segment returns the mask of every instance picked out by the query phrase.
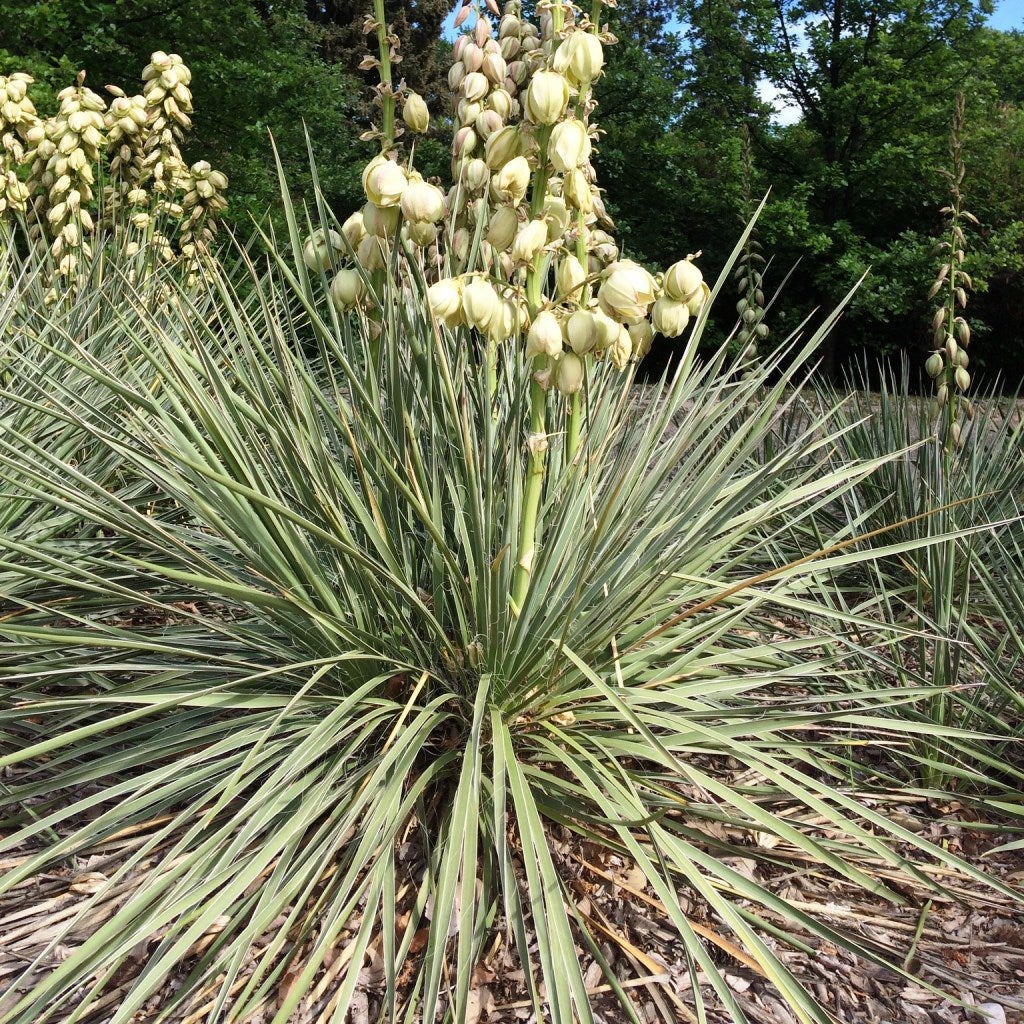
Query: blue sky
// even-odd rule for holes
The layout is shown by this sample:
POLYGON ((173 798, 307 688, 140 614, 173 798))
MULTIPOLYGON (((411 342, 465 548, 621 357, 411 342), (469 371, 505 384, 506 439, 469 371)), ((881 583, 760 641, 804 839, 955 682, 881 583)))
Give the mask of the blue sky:
POLYGON ((1008 30, 1013 29, 1024 30, 1024 0, 1000 0, 996 5, 995 14, 990 18, 989 23, 992 27, 1002 30, 1008 30))

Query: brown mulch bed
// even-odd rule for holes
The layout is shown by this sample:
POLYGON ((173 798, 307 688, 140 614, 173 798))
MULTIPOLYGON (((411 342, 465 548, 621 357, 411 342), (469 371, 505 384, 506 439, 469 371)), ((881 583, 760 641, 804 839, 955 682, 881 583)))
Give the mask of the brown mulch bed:
MULTIPOLYGON (((730 865, 813 917, 851 934, 919 977, 916 981, 885 967, 859 961, 834 944, 805 936, 808 951, 792 950, 766 933, 764 939, 819 1003, 843 1024, 968 1024, 1018 1024, 1024 1020, 1024 903, 936 865, 918 865, 946 890, 941 895, 879 864, 876 871, 907 895, 907 906, 895 907, 821 870, 801 852, 778 841, 770 850, 792 869, 771 868, 753 858, 731 858, 730 865)), ((553 831, 550 844, 579 911, 601 939, 601 952, 629 993, 642 1021, 697 1021, 698 989, 710 1023, 731 1024, 732 1018, 701 969, 690 971, 681 941, 642 872, 627 859, 553 831)), ((24 883, 0 900, 0 1020, 5 1013, 4 989, 25 984, 24 970, 56 936, 60 942, 37 970, 50 970, 109 915, 140 876, 123 883, 68 934, 60 934, 123 859, 137 848, 147 830, 133 830, 93 856, 24 883)), ((752 1024, 793 1024, 797 1019, 770 982, 699 899, 681 889, 680 904, 694 931, 704 939, 720 974, 752 1024)), ((929 807, 893 800, 887 811, 925 836, 1024 894, 1024 850, 987 854, 1010 837, 974 828, 957 807, 929 807)), ((479 1022, 537 1022, 515 950, 500 929, 475 972, 473 994, 479 1022)), ((345 934, 339 938, 339 952, 290 1021, 294 1024, 321 1024, 333 1011, 334 980, 345 966, 345 934)), ((379 1020, 383 970, 378 943, 366 959, 348 1020, 361 1024, 379 1020)), ((626 1016, 614 999, 594 957, 581 945, 577 947, 599 1024, 625 1024, 626 1016)), ((105 1009, 84 1018, 86 1024, 103 1024, 146 961, 147 948, 136 949, 118 976, 105 1009)), ((178 1024, 206 1022, 212 1004, 200 1000, 171 1018, 178 1024)), ((273 1018, 278 1003, 272 998, 251 1024, 265 1024, 273 1018)), ((136 1019, 149 1020, 161 1005, 159 996, 136 1019)), ((254 959, 275 934, 269 931, 253 948, 254 959)), ((16 868, 22 857, 0 861, 0 872, 16 868)), ((164 998, 174 990, 173 979, 162 993, 164 998)))

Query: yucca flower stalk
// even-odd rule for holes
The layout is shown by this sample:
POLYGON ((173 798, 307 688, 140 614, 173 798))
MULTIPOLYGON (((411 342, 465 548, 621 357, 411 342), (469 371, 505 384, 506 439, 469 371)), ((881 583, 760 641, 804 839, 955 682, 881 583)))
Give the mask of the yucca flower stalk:
MULTIPOLYGON (((547 459, 552 442, 571 460, 576 457, 585 432, 587 383, 601 361, 622 369, 645 354, 656 332, 679 336, 700 310, 710 290, 689 257, 657 277, 631 261, 619 259, 590 160, 596 136, 592 83, 603 71, 603 46, 615 40, 599 23, 601 3, 595 3, 589 17, 572 4, 556 2, 539 9, 538 25, 524 20, 518 0, 510 0, 496 28, 484 12, 465 2, 455 20, 466 32, 456 40, 449 77, 456 128, 452 146, 452 185, 445 196, 433 182, 424 182, 401 147, 394 116, 401 89, 393 86, 394 41, 377 8, 365 28, 377 36, 379 56, 366 56, 362 66, 379 68, 381 80, 376 90, 382 123, 363 135, 381 146, 362 174, 367 204, 346 221, 336 246, 319 228, 303 244, 304 264, 315 273, 333 273, 325 288, 344 313, 355 308, 375 320, 375 298, 388 266, 404 277, 422 272, 431 284, 430 306, 444 329, 473 331, 480 338, 483 370, 496 401, 501 364, 524 357, 531 367, 529 417, 525 427, 524 513, 514 559, 518 568, 509 599, 514 609, 522 605, 539 541, 547 459), (346 246, 352 249, 359 270, 343 266, 346 246)), ((420 98, 406 97, 409 127, 428 125, 429 112, 420 98)))
POLYGON ((965 94, 959 90, 956 98, 949 141, 950 167, 939 171, 949 185, 949 203, 940 211, 946 219, 947 237, 936 246, 942 260, 937 276, 928 294, 929 300, 941 295, 942 299, 932 318, 933 351, 926 360, 926 371, 934 382, 938 414, 938 429, 948 453, 960 443, 963 430, 961 415, 973 416, 972 402, 964 397, 971 383, 967 350, 971 339, 970 327, 964 315, 968 292, 972 287, 971 277, 963 268, 966 246, 965 223, 978 224, 977 218, 964 208, 962 186, 966 171, 963 157, 965 110, 965 94))
MULTIPOLYGON (((736 304, 736 310, 740 320, 737 335, 738 350, 737 363, 745 368, 759 359, 759 344, 768 337, 769 328, 766 322, 765 295, 763 289, 763 274, 766 264, 755 229, 749 232, 734 275, 739 298, 736 304)), ((754 172, 750 128, 745 122, 742 127, 741 162, 742 169, 741 186, 742 214, 740 218, 743 225, 749 224, 757 212, 752 191, 754 172)))

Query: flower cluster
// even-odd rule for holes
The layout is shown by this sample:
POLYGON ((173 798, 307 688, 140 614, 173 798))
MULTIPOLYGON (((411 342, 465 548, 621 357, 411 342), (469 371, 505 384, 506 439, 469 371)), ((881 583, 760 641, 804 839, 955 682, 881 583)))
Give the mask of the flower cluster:
POLYGON ((95 222, 89 208, 93 198, 96 168, 106 144, 103 112, 106 106, 102 98, 84 86, 84 73, 79 75, 76 85, 65 88, 58 95, 60 106, 57 116, 34 126, 28 136, 34 148, 25 155, 31 166, 31 179, 34 185, 33 211, 39 223, 45 223, 52 240, 50 246, 60 276, 69 278, 78 268, 80 256, 90 260, 92 251, 89 240, 95 229, 95 222))
POLYGON ((972 403, 961 398, 971 384, 967 349, 971 339, 970 327, 963 314, 967 301, 967 291, 973 286, 970 276, 964 269, 966 243, 963 222, 978 223, 974 215, 964 209, 961 185, 964 175, 962 134, 964 115, 964 97, 962 91, 957 97, 950 140, 951 168, 942 172, 949 184, 951 200, 940 212, 946 217, 948 237, 935 248, 942 261, 928 295, 931 300, 942 294, 942 300, 934 313, 932 321, 932 351, 925 363, 926 372, 935 384, 937 405, 945 418, 944 431, 948 443, 959 444, 961 439, 960 407, 971 418, 974 412, 972 403))
POLYGON ((27 148, 31 146, 29 136, 40 122, 32 101, 28 95, 28 86, 34 81, 25 73, 15 73, 9 76, 0 76, 0 216, 9 210, 13 212, 25 212, 30 194, 27 186, 19 180, 16 167, 24 162, 27 148))
MULTIPOLYGON (((571 396, 583 386, 587 359, 606 359, 620 369, 648 352, 656 332, 673 338, 683 333, 710 294, 699 270, 688 256, 658 276, 619 254, 591 162, 597 137, 592 86, 604 67, 604 47, 615 39, 569 1, 540 6, 537 24, 524 18, 519 0, 510 0, 501 11, 488 0, 493 19, 466 3, 455 18, 457 27, 476 19, 455 42, 449 78, 454 120, 450 189, 423 179, 386 129, 367 134, 382 141, 382 150, 365 167, 362 182, 367 204, 345 222, 340 233, 318 231, 306 244, 303 257, 309 268, 333 271, 329 292, 341 310, 370 305, 369 277, 387 266, 396 248, 398 262, 415 258, 431 282, 427 296, 433 316, 448 328, 471 327, 493 346, 518 339, 540 385, 571 396), (360 269, 341 266, 350 247, 360 269)), ((414 132, 427 131, 431 117, 422 98, 383 81, 378 93, 381 104, 405 97, 401 121, 414 132)), ((377 18, 366 23, 388 41, 394 39, 377 18)), ((382 61, 367 56, 367 64, 384 68, 382 61)))
POLYGON ((102 97, 85 86, 84 71, 74 85, 58 93, 59 109, 52 118, 40 119, 27 93, 33 78, 20 72, 0 79, 0 215, 31 212, 30 236, 50 247, 57 277, 68 288, 93 254, 93 241, 100 225, 113 232, 126 232, 120 242, 130 255, 148 243, 149 251, 165 262, 185 261, 200 266, 215 235, 217 219, 226 206, 227 177, 202 160, 188 167, 179 149, 192 120, 191 73, 180 56, 157 51, 143 72, 143 93, 131 97, 115 85, 106 87, 113 97, 109 107, 102 97))

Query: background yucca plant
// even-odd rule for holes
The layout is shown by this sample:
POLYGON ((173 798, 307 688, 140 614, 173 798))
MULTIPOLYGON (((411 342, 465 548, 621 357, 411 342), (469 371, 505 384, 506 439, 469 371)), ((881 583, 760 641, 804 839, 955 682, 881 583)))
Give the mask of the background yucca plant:
POLYGON ((1012 790, 1019 787, 1021 764, 1014 750, 1021 723, 1024 657, 1017 624, 1024 582, 1019 555, 1022 546, 1021 495, 1024 491, 1024 426, 1013 413, 1014 402, 991 392, 978 398, 956 446, 948 446, 927 400, 911 398, 907 368, 899 382, 883 374, 877 392, 868 391, 866 376, 851 382, 848 398, 820 388, 823 405, 834 409, 846 427, 834 456, 834 465, 891 453, 878 470, 844 493, 842 500, 830 509, 836 532, 860 533, 893 523, 888 539, 937 541, 880 559, 836 581, 835 594, 845 593, 853 605, 874 605, 885 620, 905 624, 914 631, 893 647, 893 667, 902 683, 934 686, 932 699, 922 704, 902 705, 900 711, 920 720, 981 731, 977 742, 953 752, 944 738, 923 736, 917 764, 908 765, 910 772, 940 786, 987 787, 999 778, 1012 790), (955 762, 960 772, 946 773, 955 762))
MULTIPOLYGON (((168 280, 169 300, 156 307, 113 272, 95 283, 95 318, 84 346, 72 310, 50 323, 42 374, 17 323, 8 349, 0 459, 6 488, 38 525, 6 536, 0 568, 4 765, 14 771, 4 806, 6 872, 0 887, 23 923, 29 887, 63 863, 79 866, 69 885, 83 897, 68 917, 39 917, 14 943, 26 964, 1 1011, 10 1022, 202 1019, 285 1021, 300 1003, 324 1021, 345 1020, 371 949, 383 963, 375 1010, 381 1019, 467 1019, 474 968, 495 933, 511 936, 537 1016, 561 1023, 595 1018, 580 959, 596 958, 629 1020, 639 1011, 601 951, 602 921, 571 889, 565 854, 590 843, 635 863, 644 887, 734 1020, 745 1015, 678 894, 698 900, 803 1021, 830 1019, 779 960, 775 944, 820 938, 903 972, 902 955, 816 920, 733 867, 730 855, 819 869, 899 903, 906 898, 894 877, 932 886, 902 849, 984 882, 984 876, 858 799, 851 736, 902 743, 930 725, 893 719, 890 706, 920 692, 873 688, 848 657, 850 610, 809 603, 820 587, 863 556, 847 547, 815 560, 788 561, 782 540, 879 468, 876 461, 830 462, 843 430, 823 413, 760 461, 792 381, 771 358, 737 382, 721 372, 723 354, 700 366, 693 337, 678 375, 651 389, 624 388, 599 365, 589 379, 581 457, 567 463, 553 447, 542 497, 543 530, 525 602, 510 609, 529 403, 526 370, 517 358, 502 362, 496 390, 479 370, 468 330, 447 331, 428 315, 422 281, 379 281, 380 319, 339 318, 302 262, 297 220, 290 214, 292 255, 214 275, 199 294, 168 280), (797 611, 804 622, 780 642, 777 616, 797 611)), ((891 640, 889 626, 875 622, 875 649, 891 640)), ((893 557, 920 544, 917 537, 881 551, 893 557)), ((696 1013, 706 1014, 708 994, 693 987, 696 1013)))

